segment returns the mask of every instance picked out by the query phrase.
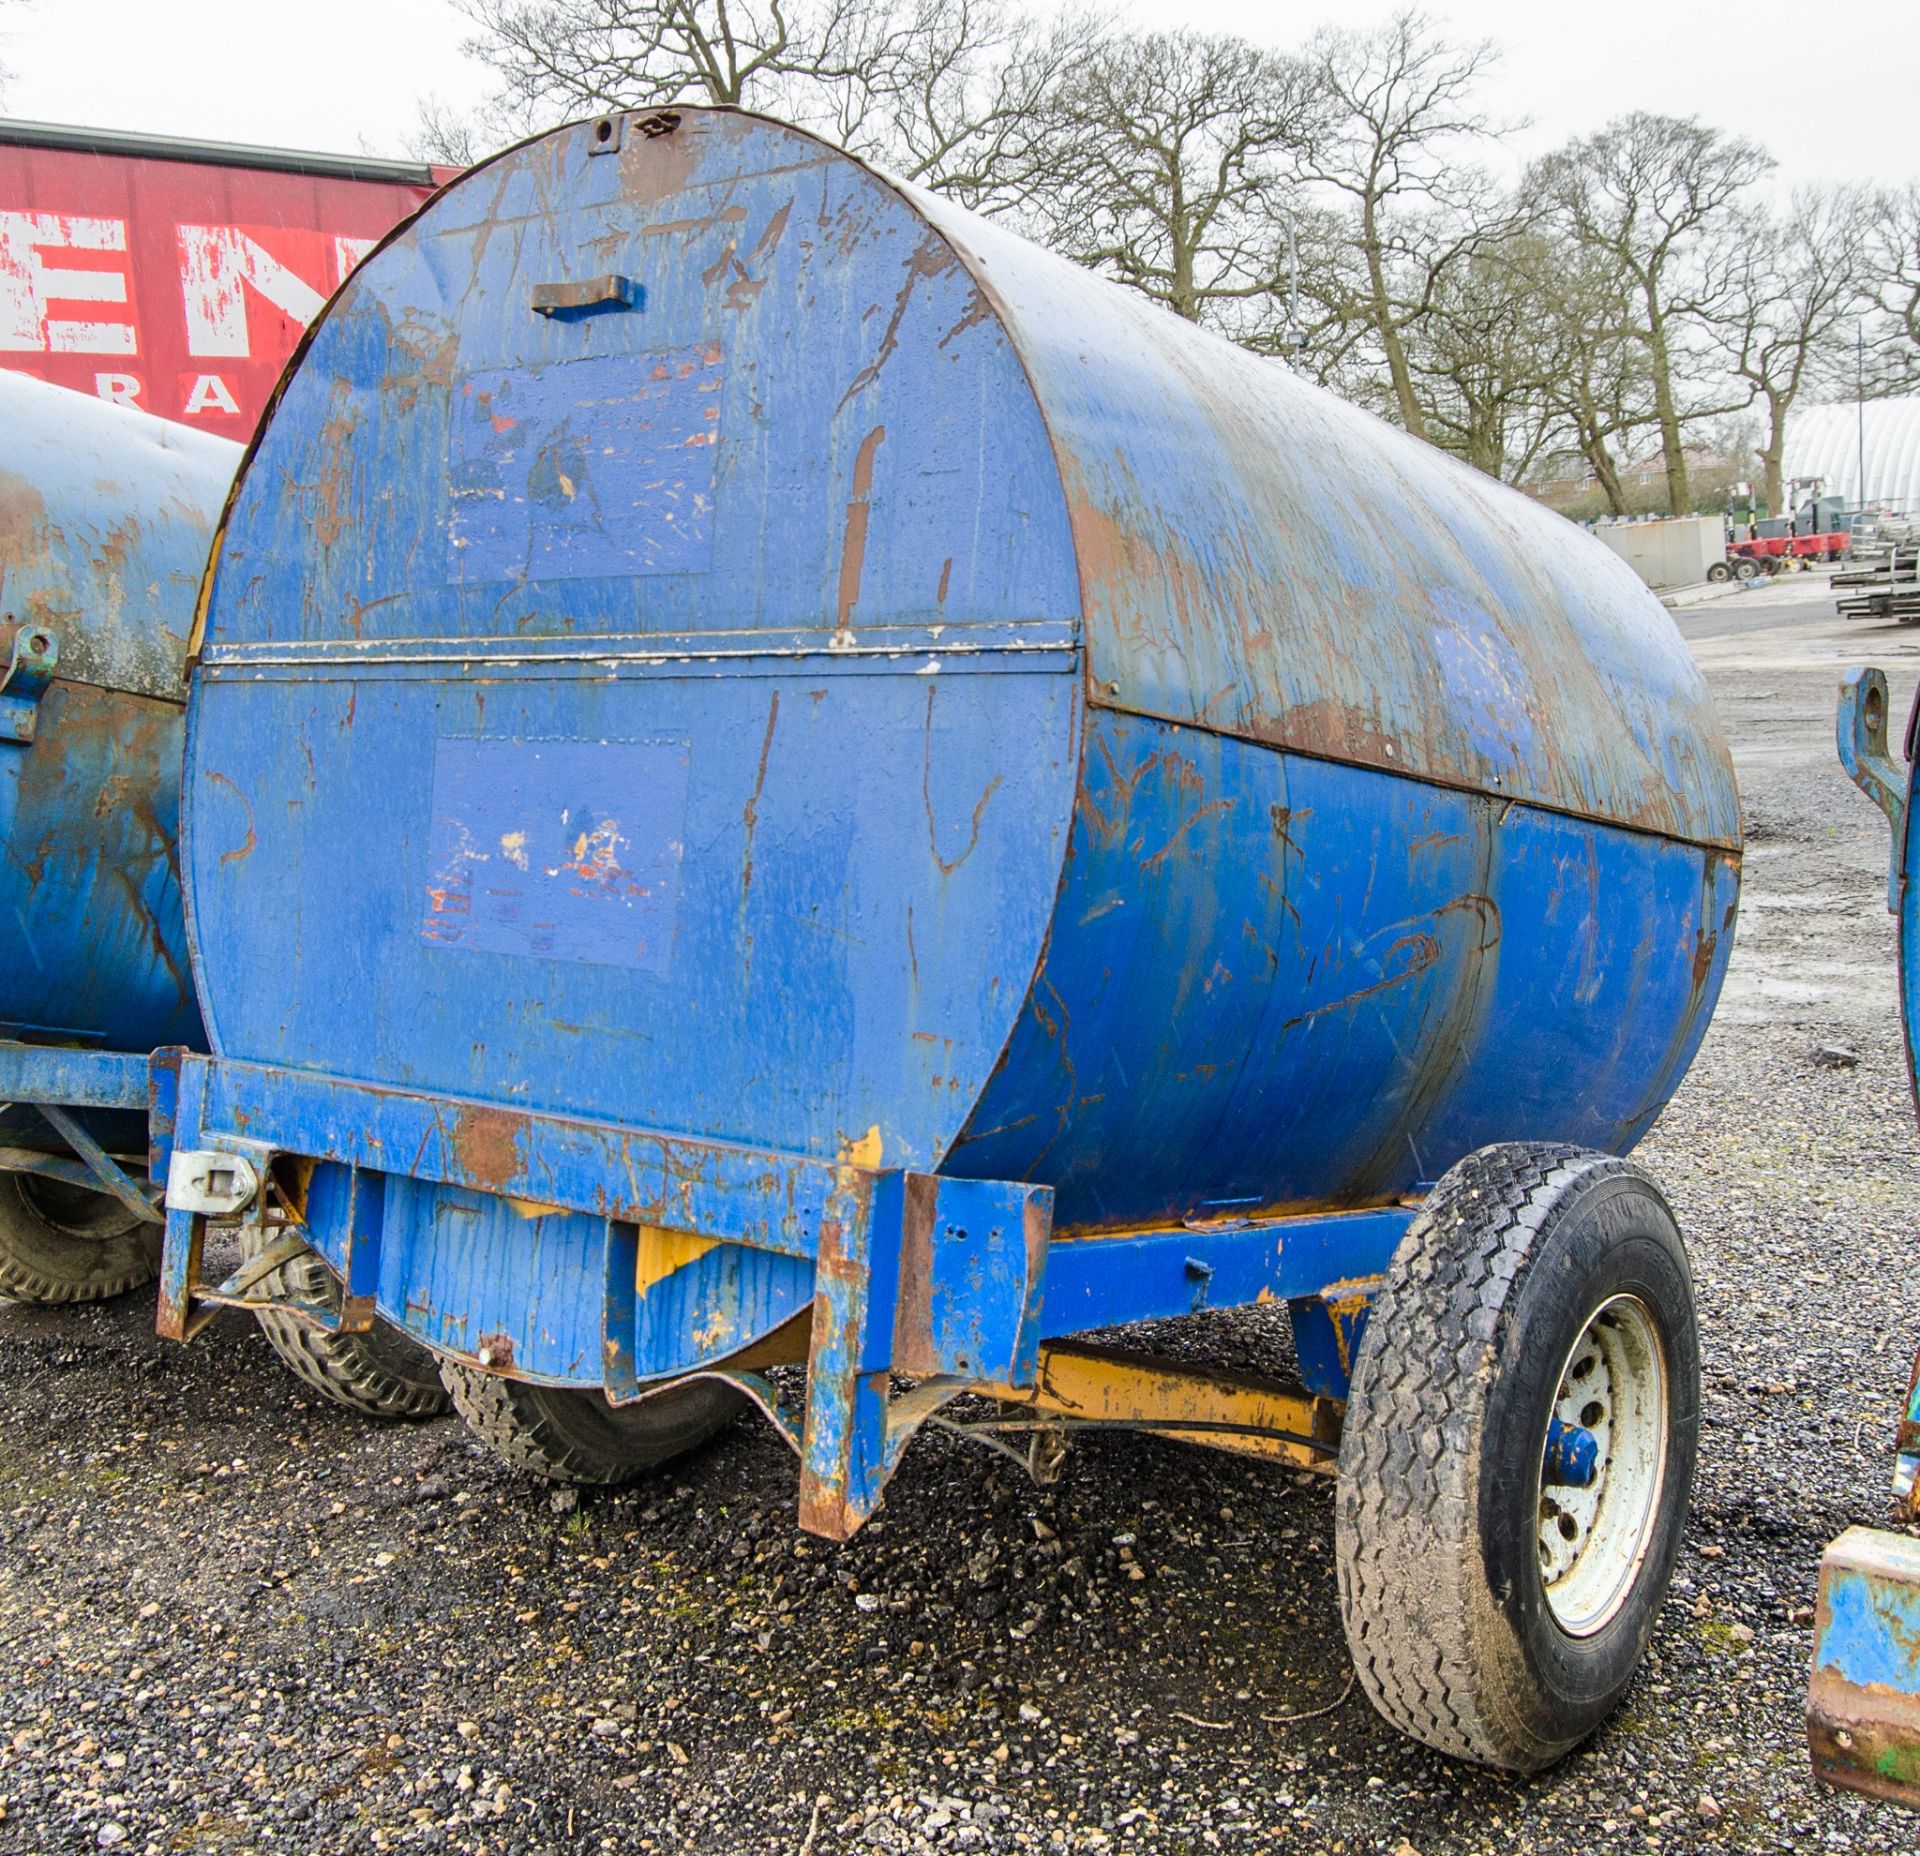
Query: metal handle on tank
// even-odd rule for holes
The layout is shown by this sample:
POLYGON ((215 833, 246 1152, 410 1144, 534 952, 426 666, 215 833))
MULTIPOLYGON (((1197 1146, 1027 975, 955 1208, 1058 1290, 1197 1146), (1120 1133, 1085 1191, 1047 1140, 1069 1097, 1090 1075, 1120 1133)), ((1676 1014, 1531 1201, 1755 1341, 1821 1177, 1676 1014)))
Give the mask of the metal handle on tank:
POLYGON ((645 288, 634 280, 615 273, 584 280, 539 284, 532 289, 531 306, 535 313, 554 320, 573 320, 607 310, 645 309, 645 288))

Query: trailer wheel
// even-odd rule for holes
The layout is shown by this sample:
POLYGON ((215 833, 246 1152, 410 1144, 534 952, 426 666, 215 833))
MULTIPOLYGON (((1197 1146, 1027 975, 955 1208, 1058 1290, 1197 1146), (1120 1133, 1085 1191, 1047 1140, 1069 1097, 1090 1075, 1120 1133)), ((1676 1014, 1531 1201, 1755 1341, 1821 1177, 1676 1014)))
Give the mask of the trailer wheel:
MULTIPOLYGON (((366 1416, 390 1419, 424 1419, 445 1413, 449 1404, 433 1354, 383 1318, 369 1330, 355 1333, 324 1333, 280 1311, 260 1310, 255 1316, 272 1349, 298 1378, 331 1401, 366 1416)), ((337 1310, 341 1296, 338 1277, 311 1251, 284 1264, 264 1280, 269 1292, 281 1298, 337 1310)))
POLYGON ((738 1417, 747 1402, 742 1393, 713 1379, 692 1379, 632 1405, 614 1406, 598 1391, 543 1386, 445 1360, 440 1371, 456 1409, 477 1436, 515 1467, 555 1482, 610 1486, 628 1482, 704 1444, 738 1417))
POLYGON ((110 1298, 153 1281, 159 1272, 163 1227, 137 1218, 111 1195, 60 1181, 23 1173, 0 1175, 0 1295, 22 1301, 53 1304, 96 1301, 110 1298))
POLYGON ((1732 571, 1724 559, 1710 564, 1706 571, 1706 577, 1709 582, 1722 583, 1729 579, 1732 571))
POLYGON ((1751 581, 1757 578, 1762 570, 1759 563, 1752 558, 1743 556, 1733 563, 1732 571, 1735 578, 1744 581, 1751 581))
POLYGON ((1688 1266, 1672 1215, 1652 1179, 1630 1162, 1562 1144, 1491 1146, 1465 1158, 1441 1180, 1401 1242, 1369 1319, 1347 1406, 1336 1496, 1336 1549, 1343 1622, 1359 1678, 1377 1709, 1397 1726, 1440 1751, 1514 1773, 1543 1769, 1589 1735, 1616 1706, 1640 1663, 1679 1548, 1699 1436, 1699 1353, 1688 1266), (1590 1486, 1569 1486, 1585 1467, 1590 1486))

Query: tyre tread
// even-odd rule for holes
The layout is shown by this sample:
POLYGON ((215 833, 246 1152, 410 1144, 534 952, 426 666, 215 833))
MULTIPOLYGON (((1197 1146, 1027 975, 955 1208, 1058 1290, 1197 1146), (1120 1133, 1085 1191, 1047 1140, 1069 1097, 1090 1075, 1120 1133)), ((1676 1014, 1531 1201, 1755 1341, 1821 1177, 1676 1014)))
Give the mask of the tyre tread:
POLYGON ((20 1174, 0 1176, 0 1192, 6 1195, 0 1206, 0 1297, 43 1305, 65 1305, 108 1300, 155 1281, 160 1271, 161 1227, 140 1224, 129 1216, 125 1227, 99 1239, 68 1232, 40 1213, 28 1200, 20 1174))
POLYGON ((1478 1538, 1478 1399, 1471 1382, 1485 1372, 1501 1333, 1505 1304, 1549 1215, 1576 1177, 1621 1172, 1645 1179, 1630 1162, 1563 1143, 1511 1143, 1472 1154, 1441 1182, 1408 1229, 1369 1316, 1369 1339, 1353 1376, 1335 1500, 1337 1571, 1343 1621, 1359 1680, 1378 1711, 1404 1731, 1445 1753, 1505 1770, 1537 1770, 1568 1749, 1534 1739, 1473 1644, 1463 1562, 1478 1538))
MULTIPOLYGON (((263 1333, 279 1358, 301 1381, 331 1401, 369 1417, 414 1421, 444 1414, 450 1403, 428 1350, 408 1340, 421 1359, 419 1375, 396 1373, 361 1333, 324 1333, 285 1313, 264 1309, 255 1314, 263 1333)), ((293 1259, 267 1278, 270 1292, 290 1300, 337 1306, 338 1281, 320 1260, 309 1255, 293 1259)))
POLYGON ((552 1482, 598 1486, 619 1485, 701 1445, 731 1422, 745 1398, 722 1402, 712 1381, 695 1381, 684 1388, 692 1397, 677 1400, 671 1386, 643 1404, 619 1407, 633 1430, 652 1433, 634 1437, 619 1451, 596 1447, 592 1439, 566 1424, 567 1400, 597 1396, 589 1392, 544 1388, 448 1359, 441 1363, 442 1378, 456 1410, 478 1438, 513 1467, 552 1482))

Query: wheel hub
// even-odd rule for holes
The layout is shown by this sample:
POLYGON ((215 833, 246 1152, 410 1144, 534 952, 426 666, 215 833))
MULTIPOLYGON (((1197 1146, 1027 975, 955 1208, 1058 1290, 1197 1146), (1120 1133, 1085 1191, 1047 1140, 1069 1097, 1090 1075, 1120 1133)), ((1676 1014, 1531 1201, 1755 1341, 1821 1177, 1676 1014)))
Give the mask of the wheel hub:
POLYGON ((1542 1450, 1538 1515, 1538 1560, 1544 1594, 1554 1622, 1571 1636, 1591 1636, 1610 1622, 1624 1604, 1648 1551, 1664 1478, 1668 1409, 1664 1355, 1651 1316, 1637 1297, 1616 1296, 1592 1315, 1563 1365, 1542 1450))

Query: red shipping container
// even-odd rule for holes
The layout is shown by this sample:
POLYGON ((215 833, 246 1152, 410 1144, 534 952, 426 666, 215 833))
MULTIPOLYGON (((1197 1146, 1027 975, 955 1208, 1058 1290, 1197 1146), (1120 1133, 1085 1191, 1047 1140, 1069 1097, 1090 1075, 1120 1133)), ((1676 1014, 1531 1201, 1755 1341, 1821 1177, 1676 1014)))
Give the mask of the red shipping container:
POLYGON ((420 165, 0 121, 0 365, 242 440, 250 438, 280 372, 302 331, 362 255, 453 172, 420 165))

